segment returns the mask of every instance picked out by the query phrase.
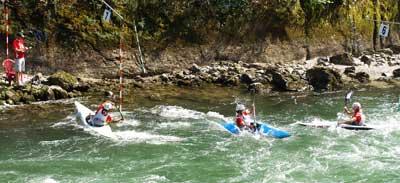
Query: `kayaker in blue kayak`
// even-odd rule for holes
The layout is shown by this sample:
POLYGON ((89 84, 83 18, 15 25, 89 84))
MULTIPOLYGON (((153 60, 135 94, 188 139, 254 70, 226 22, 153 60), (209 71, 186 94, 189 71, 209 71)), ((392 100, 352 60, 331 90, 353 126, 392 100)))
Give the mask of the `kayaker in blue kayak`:
POLYGON ((236 124, 239 128, 241 130, 248 129, 254 132, 256 129, 254 122, 253 118, 252 120, 250 114, 251 114, 250 110, 246 109, 245 105, 241 104, 237 104, 236 109, 236 121, 235 119, 236 124))
POLYGON ((106 125, 104 124, 115 123, 123 120, 122 116, 120 119, 113 119, 110 113, 114 108, 115 104, 111 101, 114 99, 114 96, 112 92, 111 91, 107 91, 106 93, 105 91, 106 99, 106 100, 100 104, 94 115, 89 115, 86 119, 87 123, 92 126, 99 127, 106 125))
POLYGON ((341 122, 338 124, 346 124, 359 126, 363 126, 364 124, 365 118, 363 114, 362 115, 362 111, 361 104, 358 102, 354 102, 352 106, 352 111, 350 111, 345 105, 344 109, 345 113, 349 115, 351 115, 351 119, 347 121, 341 122))

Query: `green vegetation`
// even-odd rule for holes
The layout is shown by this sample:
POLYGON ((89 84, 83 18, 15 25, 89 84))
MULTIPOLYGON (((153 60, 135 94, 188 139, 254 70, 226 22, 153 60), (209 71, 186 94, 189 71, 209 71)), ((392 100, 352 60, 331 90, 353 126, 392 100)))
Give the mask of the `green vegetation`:
MULTIPOLYGON (((27 29, 36 29, 44 31, 48 36, 49 40, 64 47, 77 47, 82 41, 98 48, 106 48, 119 43, 119 33, 122 33, 128 44, 134 48, 135 43, 133 26, 135 21, 138 26, 139 35, 146 47, 153 49, 162 49, 170 45, 179 44, 183 45, 204 44, 214 41, 233 43, 262 42, 266 40, 286 40, 299 39, 299 35, 303 35, 300 39, 312 40, 331 36, 332 31, 341 36, 346 40, 350 40, 348 47, 354 46, 358 39, 377 40, 376 32, 379 25, 371 19, 393 21, 400 20, 399 10, 400 2, 396 1, 370 0, 355 1, 349 0, 189 0, 185 1, 171 0, 108 0, 106 1, 125 17, 123 21, 113 14, 111 23, 103 22, 102 17, 105 7, 100 0, 70 0, 66 1, 56 0, 22 0, 9 1, 13 12, 11 17, 14 21, 12 25, 12 30, 27 29), (326 32, 326 35, 316 34, 326 32)), ((379 46, 383 46, 385 40, 379 40, 379 46)), ((391 43, 397 35, 387 40, 391 43)), ((378 41, 373 42, 378 46, 378 41)), ((399 30, 395 26, 393 30, 399 30)))

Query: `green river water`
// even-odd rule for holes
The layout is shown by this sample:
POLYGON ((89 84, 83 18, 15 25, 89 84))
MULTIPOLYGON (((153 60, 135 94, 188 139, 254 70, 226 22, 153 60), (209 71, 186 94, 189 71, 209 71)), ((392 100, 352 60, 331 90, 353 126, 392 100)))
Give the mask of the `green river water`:
MULTIPOLYGON (((377 130, 367 131, 352 131, 338 128, 318 129, 299 126, 293 123, 318 121, 337 122, 337 112, 342 112, 345 92, 329 93, 316 95, 312 93, 297 96, 296 102, 290 94, 282 94, 271 96, 256 96, 257 118, 274 126, 288 131, 293 135, 285 139, 262 138, 248 134, 233 137, 218 125, 222 116, 230 118, 234 116, 235 99, 251 103, 253 99, 251 95, 220 88, 196 89, 174 89, 152 91, 156 93, 168 93, 147 97, 132 93, 126 98, 124 108, 125 122, 113 125, 113 131, 119 138, 115 141, 91 133, 79 126, 75 118, 73 100, 36 104, 25 106, 1 108, 0 121, 0 182, 158 182, 196 182, 200 183, 237 182, 400 182, 400 114, 397 110, 399 91, 393 90, 356 91, 352 99, 362 103, 368 123, 376 126, 377 130)), ((100 97, 86 97, 75 99, 95 110, 100 97)))

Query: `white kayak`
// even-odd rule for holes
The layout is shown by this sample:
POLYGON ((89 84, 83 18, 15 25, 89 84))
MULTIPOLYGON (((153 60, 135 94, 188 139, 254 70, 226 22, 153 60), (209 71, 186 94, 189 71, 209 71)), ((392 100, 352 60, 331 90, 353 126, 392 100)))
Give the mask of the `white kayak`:
POLYGON ((86 121, 86 117, 91 114, 94 115, 94 112, 80 103, 76 101, 75 102, 75 106, 77 113, 76 115, 79 121, 84 127, 90 131, 94 132, 103 136, 111 138, 116 138, 116 136, 112 131, 110 126, 109 125, 105 125, 101 127, 96 127, 89 125, 86 121))
POLYGON ((303 126, 319 128, 323 128, 338 127, 350 130, 370 130, 375 129, 375 128, 369 125, 362 125, 364 126, 355 125, 341 124, 337 126, 337 123, 331 122, 315 122, 309 123, 297 122, 296 124, 303 126))

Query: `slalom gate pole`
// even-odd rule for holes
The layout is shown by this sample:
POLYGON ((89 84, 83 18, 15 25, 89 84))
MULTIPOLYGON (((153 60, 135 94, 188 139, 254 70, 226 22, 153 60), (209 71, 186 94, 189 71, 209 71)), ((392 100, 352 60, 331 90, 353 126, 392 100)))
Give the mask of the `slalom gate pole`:
POLYGON ((9 59, 9 14, 8 5, 7 7, 8 0, 5 0, 4 3, 5 19, 6 35, 6 59, 9 59))
POLYGON ((119 52, 120 63, 119 66, 119 107, 120 111, 122 111, 123 95, 122 97, 123 93, 123 62, 122 55, 123 57, 122 50, 123 45, 122 42, 122 34, 120 31, 120 35, 119 52))

